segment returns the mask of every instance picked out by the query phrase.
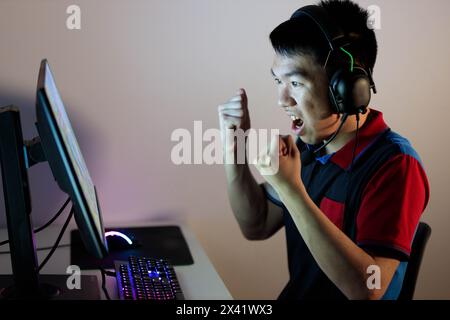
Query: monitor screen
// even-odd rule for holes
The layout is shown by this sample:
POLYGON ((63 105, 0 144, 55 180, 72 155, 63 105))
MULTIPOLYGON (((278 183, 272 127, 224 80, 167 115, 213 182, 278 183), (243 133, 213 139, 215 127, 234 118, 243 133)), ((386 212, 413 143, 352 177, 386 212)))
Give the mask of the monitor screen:
POLYGON ((37 114, 37 124, 42 146, 55 178, 60 188, 70 195, 74 207, 77 224, 87 249, 97 257, 103 257, 107 252, 106 241, 95 187, 93 183, 77 141, 62 100, 60 96, 47 60, 42 60, 38 81, 36 110, 37 114))

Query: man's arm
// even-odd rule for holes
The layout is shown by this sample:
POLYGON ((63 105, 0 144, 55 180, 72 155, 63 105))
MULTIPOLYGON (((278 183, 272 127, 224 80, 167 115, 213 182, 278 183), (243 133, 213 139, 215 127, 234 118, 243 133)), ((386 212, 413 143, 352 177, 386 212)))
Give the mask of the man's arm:
MULTIPOLYGON (((237 164, 237 149, 238 145, 235 140, 234 135, 236 129, 242 129, 244 132, 250 129, 250 121, 248 107, 247 96, 245 90, 241 89, 231 99, 218 107, 222 143, 223 145, 228 195, 232 210, 244 235, 248 239, 255 240, 264 239, 269 237, 282 227, 282 209, 276 206, 269 201, 263 191, 254 178, 251 173, 247 163, 243 164, 237 164), (225 162, 230 159, 235 159, 235 164, 229 164, 225 162)), ((242 153, 246 150, 238 150, 242 153)))
POLYGON ((316 206, 302 186, 290 187, 280 188, 280 197, 291 214, 295 224, 314 258, 322 270, 337 287, 350 299, 367 299, 374 300, 381 299, 386 291, 399 264, 399 260, 371 255, 357 245, 325 216, 323 212, 316 206), (367 285, 368 274, 367 270, 370 265, 379 266, 381 273, 381 285, 379 289, 369 289, 367 285))
POLYGON ((281 207, 275 205, 268 200, 261 186, 256 181, 252 175, 247 164, 243 165, 225 165, 227 181, 227 188, 230 204, 233 212, 243 234, 248 240, 260 240, 269 238, 283 226, 283 212, 281 207))
MULTIPOLYGON (((291 136, 287 138, 280 138, 279 149, 273 144, 270 151, 270 158, 279 157, 279 171, 273 175, 265 175, 266 180, 274 187, 278 194, 280 199, 288 210, 297 228, 317 263, 330 280, 350 299, 379 299, 383 297, 399 264, 399 259, 375 253, 371 250, 366 251, 356 244, 328 218, 312 200, 309 196, 300 178, 301 167, 300 153, 291 136), (369 278, 368 269, 371 265, 379 266, 380 270, 381 289, 371 289, 366 285, 369 278)), ((426 178, 422 172, 417 169, 418 162, 407 156, 395 160, 405 161, 404 165, 397 165, 390 163, 388 176, 383 174, 381 178, 374 176, 370 182, 377 187, 364 196, 362 207, 370 211, 374 206, 376 211, 369 214, 380 221, 378 225, 392 224, 396 226, 390 230, 388 236, 383 235, 387 229, 377 227, 374 221, 366 218, 366 222, 358 220, 359 235, 363 231, 368 229, 377 228, 378 232, 376 238, 371 237, 365 238, 369 234, 366 230, 362 239, 389 246, 405 248, 406 254, 413 235, 414 229, 428 199, 428 190, 426 178), (382 213, 387 210, 389 214, 381 215, 376 213, 382 213), (399 196, 404 201, 397 201, 399 196)), ((267 162, 259 158, 257 168, 262 172, 267 162)))

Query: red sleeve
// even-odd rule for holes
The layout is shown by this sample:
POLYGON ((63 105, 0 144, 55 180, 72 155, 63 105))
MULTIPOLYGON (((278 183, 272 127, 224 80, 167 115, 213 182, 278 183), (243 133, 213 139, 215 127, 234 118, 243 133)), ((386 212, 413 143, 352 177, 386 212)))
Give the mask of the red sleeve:
POLYGON ((429 197, 429 187, 426 175, 421 165, 413 156, 401 154, 392 158, 377 171, 367 185, 363 193, 361 204, 357 217, 357 244, 370 250, 385 252, 394 251, 407 258, 410 253, 412 240, 421 215, 427 205, 429 197))

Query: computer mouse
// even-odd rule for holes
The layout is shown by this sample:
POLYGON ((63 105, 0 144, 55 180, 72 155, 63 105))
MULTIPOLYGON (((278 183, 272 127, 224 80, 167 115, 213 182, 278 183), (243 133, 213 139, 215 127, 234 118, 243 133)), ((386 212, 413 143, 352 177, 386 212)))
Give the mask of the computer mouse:
POLYGON ((121 232, 115 231, 109 231, 105 233, 105 235, 107 240, 108 248, 111 251, 119 251, 133 249, 139 247, 140 245, 137 240, 121 232))

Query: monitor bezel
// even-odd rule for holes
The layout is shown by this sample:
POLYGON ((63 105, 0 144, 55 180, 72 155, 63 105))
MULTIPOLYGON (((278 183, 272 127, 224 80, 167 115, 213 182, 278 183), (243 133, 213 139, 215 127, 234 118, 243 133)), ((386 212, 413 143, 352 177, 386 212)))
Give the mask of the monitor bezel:
POLYGON ((97 212, 101 231, 96 226, 95 218, 93 216, 95 213, 90 212, 89 206, 80 181, 68 152, 60 129, 57 124, 56 117, 53 111, 44 83, 47 70, 51 71, 46 58, 41 63, 41 67, 39 73, 36 101, 36 112, 37 122, 36 124, 41 140, 42 147, 55 179, 59 187, 70 196, 73 206, 75 219, 82 238, 87 250, 96 257, 101 259, 108 254, 108 249, 104 229, 103 222, 96 190, 94 185, 97 212))

